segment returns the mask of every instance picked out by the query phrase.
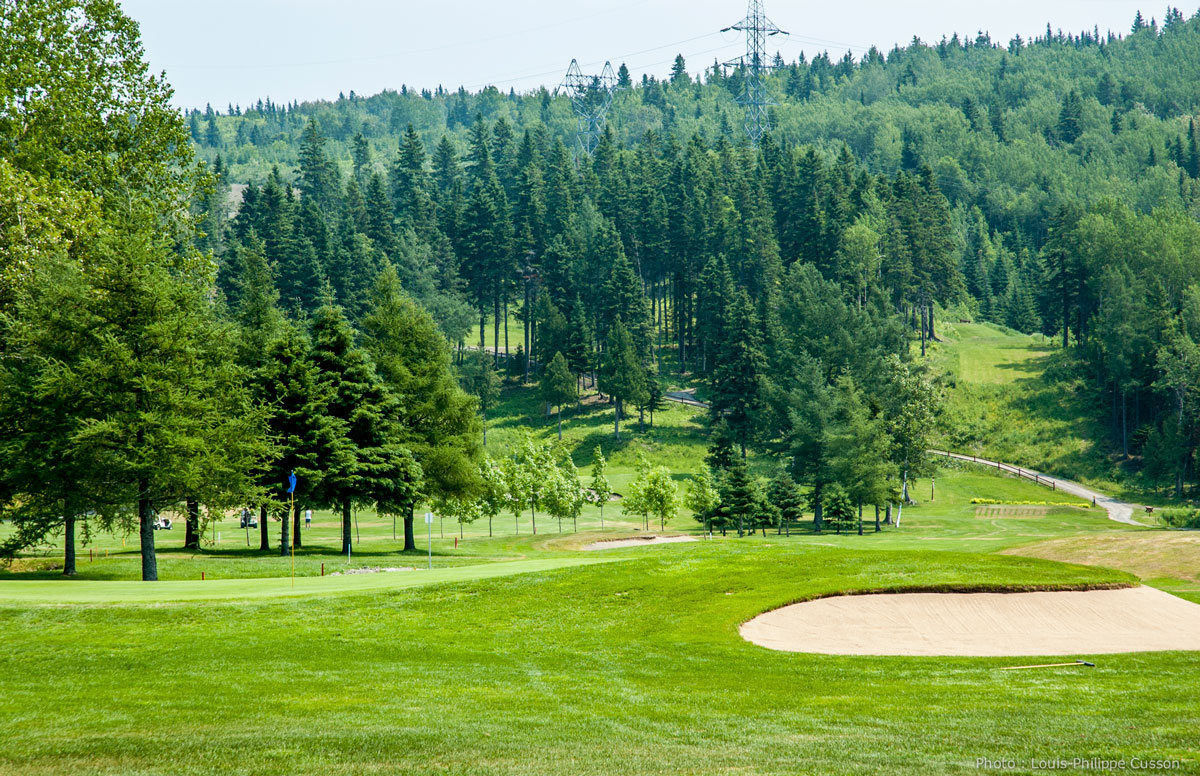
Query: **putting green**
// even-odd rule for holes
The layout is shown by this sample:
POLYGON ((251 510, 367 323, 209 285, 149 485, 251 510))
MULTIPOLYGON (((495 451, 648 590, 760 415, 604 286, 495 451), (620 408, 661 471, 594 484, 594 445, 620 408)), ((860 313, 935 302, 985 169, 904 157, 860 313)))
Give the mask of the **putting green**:
POLYGON ((153 583, 134 581, 84 581, 60 580, 14 581, 0 583, 0 604, 132 604, 189 601, 235 600, 313 596, 408 588, 447 582, 473 581, 526 573, 611 562, 620 558, 567 557, 504 562, 443 569, 402 571, 319 577, 298 577, 293 581, 288 578, 227 579, 204 581, 164 581, 153 583))

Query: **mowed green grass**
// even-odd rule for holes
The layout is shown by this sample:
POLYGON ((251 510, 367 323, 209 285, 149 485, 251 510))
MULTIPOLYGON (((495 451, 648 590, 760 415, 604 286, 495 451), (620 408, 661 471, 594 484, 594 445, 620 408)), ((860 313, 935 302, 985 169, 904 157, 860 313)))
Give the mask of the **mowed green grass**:
POLYGON ((1200 713, 1194 701, 1200 653, 1105 656, 1092 671, 1002 672, 1006 659, 853 658, 774 653, 743 642, 736 626, 757 613, 796 600, 847 590, 1081 587, 1129 582, 1120 573, 1019 558, 935 552, 877 552, 746 541, 661 546, 619 563, 352 596, 276 601, 164 605, 0 607, 5 647, 0 653, 0 771, 5 773, 316 774, 974 773, 976 756, 1179 757, 1186 772, 1196 772, 1194 732, 1200 713))

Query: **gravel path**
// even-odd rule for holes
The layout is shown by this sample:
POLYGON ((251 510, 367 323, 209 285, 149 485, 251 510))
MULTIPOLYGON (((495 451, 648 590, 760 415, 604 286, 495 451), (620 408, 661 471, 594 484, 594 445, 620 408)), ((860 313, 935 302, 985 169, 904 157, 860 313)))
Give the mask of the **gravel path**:
POLYGON ((953 459, 974 463, 1018 475, 1086 500, 1091 500, 1106 510, 1110 519, 1121 523, 1144 528, 1144 524, 1134 519, 1133 514, 1137 506, 1117 500, 1078 483, 1049 476, 1037 471, 972 456, 958 454, 935 450, 930 450, 934 454, 953 459))

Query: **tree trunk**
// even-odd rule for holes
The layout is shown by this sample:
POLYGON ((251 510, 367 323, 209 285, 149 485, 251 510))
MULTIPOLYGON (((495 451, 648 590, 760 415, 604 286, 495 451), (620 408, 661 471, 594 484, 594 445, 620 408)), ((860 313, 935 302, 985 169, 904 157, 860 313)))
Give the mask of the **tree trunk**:
POLYGON ((184 549, 199 550, 200 545, 199 526, 199 506, 198 502, 195 498, 187 497, 186 503, 185 540, 184 549))
POLYGON ((1065 349, 1069 347, 1069 331, 1070 311, 1068 298, 1064 295, 1063 302, 1063 348, 1065 349))
POLYGON ((614 424, 614 438, 619 441, 619 426, 621 414, 621 409, 622 403, 620 399, 617 399, 615 403, 614 424))
POLYGON ((494 364, 498 369, 499 365, 500 320, 500 299, 499 286, 498 281, 493 293, 493 336, 494 358, 494 364))
POLYGON ((75 534, 75 525, 76 519, 73 514, 64 514, 64 555, 63 576, 76 576, 76 557, 75 534))
POLYGON ((884 522, 885 524, 890 525, 892 524, 892 504, 888 503, 886 506, 884 522))
POLYGON ((293 503, 292 509, 293 515, 293 527, 292 536, 293 546, 296 550, 302 548, 301 517, 302 510, 300 506, 293 503))
POLYGON ((818 485, 814 491, 814 532, 818 534, 822 533, 823 513, 823 507, 821 499, 820 487, 818 485))
POLYGON ((562 439, 562 427, 561 408, 561 404, 558 409, 557 416, 557 429, 558 439, 561 443, 562 439))
POLYGON ((927 316, 928 324, 928 336, 930 341, 937 342, 935 327, 934 305, 931 301, 928 306, 928 312, 927 316))
POLYGON ((266 505, 260 505, 259 514, 260 544, 260 551, 270 551, 269 542, 268 513, 266 505))
POLYGON ((404 519, 404 551, 416 551, 414 532, 415 514, 415 505, 410 505, 407 516, 404 519))
POLYGON ((348 498, 341 503, 342 519, 342 543, 341 550, 342 554, 346 554, 350 552, 352 547, 352 506, 348 498))
POLYGON ((290 549, 290 534, 291 522, 290 509, 285 506, 281 521, 281 530, 280 557, 287 557, 290 549))
POLYGON ((863 510, 863 506, 861 502, 859 502, 858 507, 857 534, 861 537, 863 534, 862 516, 863 510))
POLYGON ((533 502, 531 500, 531 511, 532 531, 533 535, 536 535, 536 508, 533 502))
POLYGON ((530 336, 531 330, 531 322, 530 285, 527 278, 524 284, 524 309, 523 322, 524 344, 526 359, 524 367, 523 383, 527 384, 529 382, 530 370, 530 365, 532 361, 531 344, 531 340, 530 336))
POLYGON ((880 511, 879 505, 877 503, 875 506, 875 533, 881 532, 880 511))
MULTIPOLYGON (((143 497, 138 499, 139 530, 142 581, 158 581, 158 576, 155 549, 154 522, 150 499, 143 497)), ((139 493, 145 494, 149 488, 149 483, 144 479, 138 482, 139 493)))
POLYGON ((487 443, 487 436, 486 413, 486 409, 481 407, 482 434, 483 432, 483 445, 486 449, 487 443))
POLYGON ((1129 458, 1129 453, 1127 431, 1127 399, 1126 392, 1122 391, 1121 397, 1122 433, 1123 453, 1126 458, 1129 458))
POLYGON ((925 323, 925 308, 923 304, 920 308, 920 334, 921 356, 925 357, 927 352, 926 343, 926 337, 927 329, 925 323))

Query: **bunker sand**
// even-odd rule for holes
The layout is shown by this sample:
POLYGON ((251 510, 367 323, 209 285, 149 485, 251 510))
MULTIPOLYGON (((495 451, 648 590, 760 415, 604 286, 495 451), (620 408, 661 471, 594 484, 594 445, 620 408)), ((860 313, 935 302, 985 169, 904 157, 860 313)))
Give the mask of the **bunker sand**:
POLYGON ((780 651, 851 655, 956 656, 1016 656, 1085 655, 1156 651, 1200 650, 1200 606, 1152 588, 1139 587, 1122 589, 1076 592, 993 593, 948 594, 928 593, 840 596, 795 604, 760 615, 740 626, 741 636, 760 646, 780 651))
POLYGON ((696 541, 693 537, 685 536, 672 536, 666 537, 652 536, 624 539, 597 541, 582 547, 587 551, 602 550, 625 547, 636 547, 660 544, 688 542, 696 541))

